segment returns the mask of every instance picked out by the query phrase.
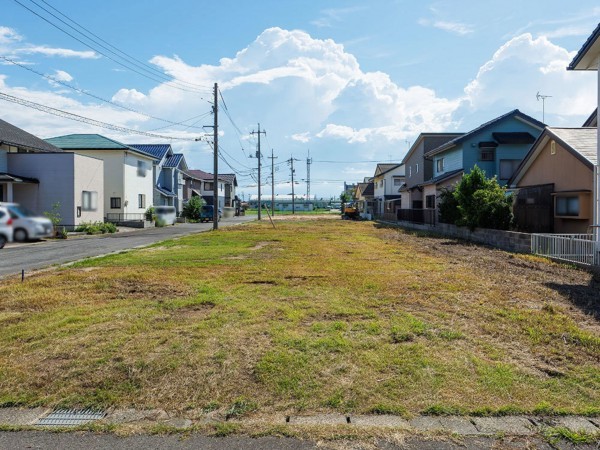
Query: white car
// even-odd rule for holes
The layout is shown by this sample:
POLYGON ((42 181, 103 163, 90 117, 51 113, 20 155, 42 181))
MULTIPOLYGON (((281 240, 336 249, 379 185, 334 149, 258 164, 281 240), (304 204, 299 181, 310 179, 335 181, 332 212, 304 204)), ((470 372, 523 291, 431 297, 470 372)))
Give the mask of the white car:
POLYGON ((11 242, 13 238, 13 232, 12 219, 8 211, 4 206, 0 206, 0 249, 4 247, 7 242, 11 242))
POLYGON ((7 209, 12 219, 13 233, 14 240, 21 242, 33 239, 39 239, 53 236, 54 233, 53 224, 48 218, 39 216, 20 205, 15 203, 0 203, 0 205, 7 209))

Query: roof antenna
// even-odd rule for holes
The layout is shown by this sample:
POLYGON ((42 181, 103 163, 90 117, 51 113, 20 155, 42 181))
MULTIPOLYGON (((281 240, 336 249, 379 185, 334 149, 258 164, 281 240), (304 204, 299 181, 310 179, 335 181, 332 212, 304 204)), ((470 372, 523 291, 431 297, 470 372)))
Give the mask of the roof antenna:
POLYGON ((545 101, 547 98, 551 98, 553 96, 540 94, 539 90, 536 95, 536 98, 538 102, 541 98, 543 105, 543 119, 542 121, 545 125, 545 101))

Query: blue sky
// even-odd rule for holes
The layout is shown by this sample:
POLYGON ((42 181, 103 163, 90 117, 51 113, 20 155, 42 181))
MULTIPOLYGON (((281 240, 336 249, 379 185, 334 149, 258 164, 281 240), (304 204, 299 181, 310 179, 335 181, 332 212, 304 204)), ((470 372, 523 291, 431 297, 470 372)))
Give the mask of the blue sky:
MULTIPOLYGON (((579 126, 592 111, 597 96, 595 74, 566 72, 565 66, 600 21, 600 6, 594 1, 443 1, 373 0, 369 1, 227 0, 217 2, 148 0, 140 1, 4 0, 0 20, 0 56, 9 59, 0 60, 0 92, 117 125, 177 138, 171 141, 176 151, 183 151, 190 167, 211 171, 212 165, 209 145, 193 141, 212 120, 208 114, 176 126, 134 113, 131 109, 176 123, 210 112, 210 87, 218 81, 229 113, 239 130, 221 113, 222 172, 237 171, 244 194, 255 193, 255 160, 247 157, 255 151, 256 139, 248 135, 260 123, 267 131, 263 152, 274 149, 280 167, 276 175, 276 192, 289 194, 289 170, 284 161, 292 156, 305 160, 309 148, 313 160, 311 193, 320 197, 339 195, 344 181, 353 182, 373 174, 376 164, 362 161, 400 161, 417 134, 429 131, 465 131, 515 108, 542 120, 542 104, 534 98, 538 91, 553 96, 546 101, 546 123, 555 126, 579 126), (70 18, 102 39, 141 61, 143 70, 152 70, 152 80, 125 68, 99 53, 111 54, 92 42, 92 50, 27 10, 24 6, 78 36, 41 7, 68 22, 70 18), (122 109, 37 75, 33 70, 130 109, 122 109), (161 82, 166 76, 195 91, 189 93, 161 82)), ((0 101, 0 117, 44 138, 71 133, 100 133, 127 143, 166 142, 161 139, 108 130, 0 101)), ((298 161, 296 179, 306 179, 306 165, 298 161)), ((302 182, 296 192, 306 190, 302 182)))

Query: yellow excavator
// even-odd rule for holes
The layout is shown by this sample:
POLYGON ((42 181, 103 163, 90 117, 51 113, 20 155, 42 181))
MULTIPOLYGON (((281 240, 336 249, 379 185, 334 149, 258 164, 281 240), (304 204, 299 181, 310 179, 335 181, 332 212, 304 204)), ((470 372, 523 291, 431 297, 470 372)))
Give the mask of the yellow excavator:
POLYGON ((357 206, 355 203, 348 203, 343 205, 342 214, 342 219, 345 220, 357 220, 361 217, 360 216, 357 206))

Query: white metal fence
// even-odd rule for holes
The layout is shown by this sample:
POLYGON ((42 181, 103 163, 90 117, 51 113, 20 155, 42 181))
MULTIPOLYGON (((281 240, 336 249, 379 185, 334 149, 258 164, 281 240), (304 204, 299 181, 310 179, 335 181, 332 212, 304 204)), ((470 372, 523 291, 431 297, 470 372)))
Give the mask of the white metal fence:
POLYGON ((600 265, 600 248, 598 242, 593 234, 532 234, 531 243, 531 252, 537 255, 546 256, 554 259, 586 265, 600 265))

